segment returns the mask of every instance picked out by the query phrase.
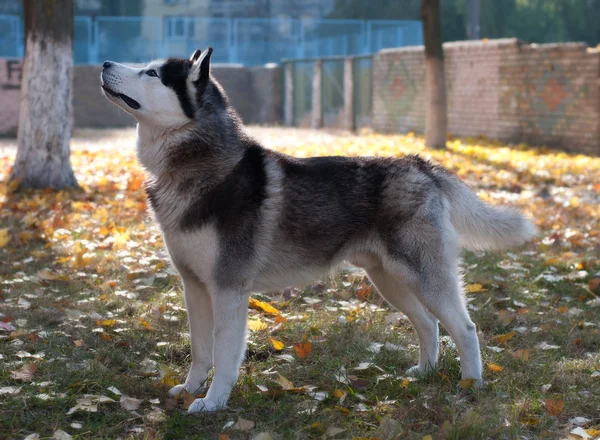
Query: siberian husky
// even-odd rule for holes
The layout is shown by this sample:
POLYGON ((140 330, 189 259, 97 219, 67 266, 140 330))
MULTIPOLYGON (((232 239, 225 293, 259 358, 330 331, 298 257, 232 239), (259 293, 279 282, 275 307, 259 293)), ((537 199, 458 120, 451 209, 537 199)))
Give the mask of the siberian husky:
POLYGON ((106 61, 102 67, 101 84, 106 98, 137 118, 137 156, 149 175, 144 189, 173 263, 182 278, 190 328, 192 363, 185 382, 169 391, 173 396, 183 389, 194 394, 205 389, 208 373, 214 367, 214 377, 205 397, 196 399, 189 408, 190 413, 223 409, 236 382, 246 343, 247 311, 250 292, 271 291, 311 281, 344 260, 364 268, 382 296, 411 320, 420 341, 419 362, 406 373, 416 375, 432 371, 438 359, 438 321, 446 328, 458 347, 463 378, 474 378, 479 387, 482 383, 480 350, 475 327, 465 305, 457 261, 460 248, 477 249, 503 248, 524 242, 534 235, 534 227, 518 210, 485 204, 452 173, 417 156, 399 158, 349 157, 295 158, 263 148, 245 132, 242 122, 228 102, 227 96, 210 72, 211 48, 203 52, 196 50, 190 59, 170 59, 153 61, 141 68, 106 61))

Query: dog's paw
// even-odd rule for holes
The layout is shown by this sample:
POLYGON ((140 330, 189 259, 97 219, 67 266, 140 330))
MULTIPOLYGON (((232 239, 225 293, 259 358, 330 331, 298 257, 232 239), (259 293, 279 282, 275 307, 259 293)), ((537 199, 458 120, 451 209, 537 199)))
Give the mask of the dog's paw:
POLYGON ((180 395, 184 390, 185 388, 185 384, 178 384, 171 388, 168 392, 169 397, 176 397, 180 395))
POLYGON ((203 385, 194 390, 190 390, 189 386, 185 384, 178 384, 170 389, 168 392, 168 395, 175 398, 179 396, 185 390, 187 393, 195 395, 202 394, 206 391, 207 387, 207 386, 203 385))
POLYGON ((203 412, 212 412, 220 410, 224 408, 224 405, 220 405, 212 401, 205 398, 196 398, 188 408, 188 414, 198 413, 203 412))
POLYGON ((405 374, 410 377, 419 377, 430 373, 429 369, 422 368, 418 365, 416 365, 406 370, 405 374))

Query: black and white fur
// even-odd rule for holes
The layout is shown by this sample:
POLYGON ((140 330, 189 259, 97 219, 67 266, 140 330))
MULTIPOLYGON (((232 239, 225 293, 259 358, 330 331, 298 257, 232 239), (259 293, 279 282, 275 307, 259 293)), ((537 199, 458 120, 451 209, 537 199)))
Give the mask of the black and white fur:
POLYGON ((479 386, 482 382, 480 350, 475 328, 465 306, 457 262, 460 246, 472 249, 501 248, 523 243, 534 234, 534 226, 515 209, 486 205, 452 173, 414 155, 402 158, 332 157, 298 159, 265 149, 245 133, 240 120, 219 84, 210 76, 211 49, 203 53, 196 51, 189 60, 171 59, 154 61, 141 68, 106 62, 102 71, 102 86, 108 99, 133 115, 138 121, 137 155, 150 176, 146 184, 147 195, 172 260, 182 278, 190 328, 192 363, 185 383, 172 388, 171 395, 184 389, 193 394, 204 388, 210 370, 214 367, 214 376, 205 398, 195 399, 188 412, 214 411, 225 406, 236 380, 246 344, 248 296, 252 291, 274 291, 290 285, 308 283, 344 260, 364 268, 384 299, 406 314, 415 327, 420 343, 419 363, 407 372, 414 375, 432 371, 438 359, 438 320, 447 329, 459 349, 463 378, 474 378, 479 386))

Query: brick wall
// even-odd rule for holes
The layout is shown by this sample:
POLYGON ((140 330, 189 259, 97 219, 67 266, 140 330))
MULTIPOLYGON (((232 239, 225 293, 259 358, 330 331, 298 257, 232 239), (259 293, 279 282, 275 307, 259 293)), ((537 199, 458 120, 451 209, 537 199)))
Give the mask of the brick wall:
POLYGON ((502 120, 515 121, 514 128, 520 140, 531 143, 557 145, 567 151, 577 151, 600 154, 600 55, 597 51, 588 52, 584 44, 572 44, 532 45, 521 45, 506 57, 500 66, 499 111, 502 120))
MULTIPOLYGON (((482 42, 445 43, 444 47, 448 100, 449 132, 459 136, 474 136, 481 135, 510 141, 557 146, 567 151, 576 151, 600 155, 600 53, 596 50, 589 50, 582 44, 530 45, 511 39, 482 42)), ((424 87, 424 55, 422 47, 384 50, 374 57, 373 70, 373 128, 385 132, 423 131, 425 118, 424 87)))
POLYGON ((373 114, 372 118, 373 128, 378 131, 389 132, 423 131, 425 120, 424 79, 425 74, 424 63, 424 53, 422 47, 406 47, 408 48, 384 50, 374 57, 373 66, 373 114))
MULTIPOLYGON (((212 69, 213 76, 222 84, 230 99, 231 104, 236 108, 245 123, 252 124, 278 124, 281 119, 281 68, 273 65, 246 68, 234 65, 215 65, 212 69)), ((135 122, 131 116, 108 101, 102 94, 100 88, 100 66, 82 65, 74 67, 73 94, 74 127, 102 128, 134 126, 135 122)), ((21 61, 13 59, 0 59, 0 135, 14 136, 17 132, 20 95, 21 69, 21 61)))

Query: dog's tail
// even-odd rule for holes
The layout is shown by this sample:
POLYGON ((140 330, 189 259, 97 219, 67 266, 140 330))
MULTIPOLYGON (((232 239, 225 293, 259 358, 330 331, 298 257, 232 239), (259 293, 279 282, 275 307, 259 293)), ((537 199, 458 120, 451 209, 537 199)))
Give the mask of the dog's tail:
POLYGON ((450 220, 458 234, 459 245, 464 248, 476 250, 481 249, 500 249, 518 245, 532 238, 536 232, 535 226, 518 210, 510 207, 490 205, 484 202, 464 183, 444 170, 436 174, 440 179, 442 189, 449 202, 450 220))

